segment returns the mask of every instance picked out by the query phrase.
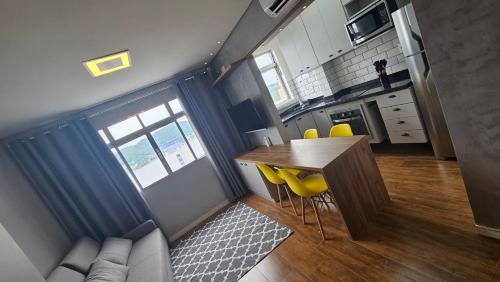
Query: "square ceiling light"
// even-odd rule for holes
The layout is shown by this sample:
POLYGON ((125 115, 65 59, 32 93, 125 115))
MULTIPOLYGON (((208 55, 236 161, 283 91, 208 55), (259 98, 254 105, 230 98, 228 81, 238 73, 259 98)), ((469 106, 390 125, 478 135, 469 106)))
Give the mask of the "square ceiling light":
POLYGON ((83 64, 92 76, 96 77, 111 73, 117 71, 130 67, 131 65, 130 55, 128 50, 98 58, 83 62, 83 64))

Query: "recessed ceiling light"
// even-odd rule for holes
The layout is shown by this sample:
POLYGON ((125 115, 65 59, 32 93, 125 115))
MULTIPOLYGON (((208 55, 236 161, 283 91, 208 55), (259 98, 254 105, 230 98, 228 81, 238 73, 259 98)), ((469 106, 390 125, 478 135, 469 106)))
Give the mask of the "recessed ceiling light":
POLYGON ((203 63, 206 65, 209 63, 207 62, 203 63))
POLYGON ((303 9, 306 9, 307 7, 308 6, 303 6, 303 9))
POLYGON ((283 28, 278 29, 281 31, 283 31, 283 28))
POLYGON ((211 53, 210 52, 210 56, 213 56, 215 54, 211 53))
POLYGON ((217 41, 217 44, 221 44, 221 41, 217 41))
POLYGON ((92 76, 96 77, 111 73, 120 70, 130 67, 131 65, 130 55, 128 50, 127 50, 112 54, 102 57, 83 62, 83 64, 92 76))

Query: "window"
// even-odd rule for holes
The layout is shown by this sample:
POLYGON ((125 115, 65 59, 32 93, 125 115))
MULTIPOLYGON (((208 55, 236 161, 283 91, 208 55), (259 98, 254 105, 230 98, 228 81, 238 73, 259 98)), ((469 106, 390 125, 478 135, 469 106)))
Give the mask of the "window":
POLYGON ((255 60, 257 65, 274 102, 277 106, 281 105, 292 98, 289 94, 284 81, 283 76, 279 67, 273 55, 272 51, 270 51, 257 56, 256 55, 255 60))
POLYGON ((204 149, 184 112, 180 101, 176 98, 134 115, 101 129, 98 132, 133 182, 137 187, 146 188, 156 182, 181 169, 185 166, 205 156, 204 149))

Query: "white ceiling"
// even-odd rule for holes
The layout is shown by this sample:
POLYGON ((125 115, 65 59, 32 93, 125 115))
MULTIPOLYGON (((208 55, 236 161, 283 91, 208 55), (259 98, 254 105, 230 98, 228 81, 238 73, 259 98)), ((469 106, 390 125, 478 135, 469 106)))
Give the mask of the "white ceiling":
POLYGON ((84 108, 173 76, 186 70, 202 66, 204 62, 210 60, 210 52, 215 53, 220 46, 217 42, 225 40, 249 4, 251 0, 92 0, 0 0, 0 137, 20 131, 44 121, 84 108), (115 52, 130 49, 132 68, 93 79, 80 62, 115 52))

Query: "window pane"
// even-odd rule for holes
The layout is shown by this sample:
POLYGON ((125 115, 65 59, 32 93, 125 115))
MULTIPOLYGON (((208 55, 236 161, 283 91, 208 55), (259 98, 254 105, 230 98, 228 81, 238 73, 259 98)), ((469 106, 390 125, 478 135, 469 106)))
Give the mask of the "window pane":
POLYGON ((178 119, 177 120, 177 121, 182 131, 186 137, 197 158, 202 158, 205 154, 203 148, 189 122, 186 116, 184 116, 178 119))
POLYGON ((268 89, 275 104, 278 104, 287 100, 288 96, 287 91, 282 82, 276 69, 270 69, 270 70, 263 72, 262 71, 262 76, 268 89))
POLYGON ((165 168, 159 159, 146 136, 142 136, 119 147, 119 149, 126 161, 133 171, 141 186, 145 188, 157 181, 167 176, 168 174, 165 168))
POLYGON ((164 106, 163 104, 156 107, 146 111, 139 114, 140 119, 144 125, 144 126, 148 126, 153 124, 164 119, 168 118, 170 115, 167 110, 165 104, 164 106))
POLYGON ((141 129, 142 127, 137 117, 138 116, 134 116, 122 121, 108 127, 108 129, 115 140, 117 140, 130 134, 141 129))
POLYGON ((103 130, 99 130, 98 132, 100 136, 103 140, 106 143, 104 144, 109 144, 110 142, 108 138, 103 130))
POLYGON ((126 166, 122 159, 118 153, 118 151, 114 148, 111 149, 111 150, 113 154, 120 164, 132 182, 136 188, 140 187, 138 186, 136 181, 126 166))
POLYGON ((168 102, 169 105, 172 110, 173 113, 176 114, 182 112, 183 110, 182 106, 179 100, 177 98, 168 102))
POLYGON ((176 171, 191 162, 195 160, 195 159, 175 122, 169 124, 156 130, 151 133, 156 142, 160 148, 166 160, 172 171, 176 171))
POLYGON ((274 63, 274 61, 271 53, 265 53, 254 58, 259 69, 270 65, 274 63))

